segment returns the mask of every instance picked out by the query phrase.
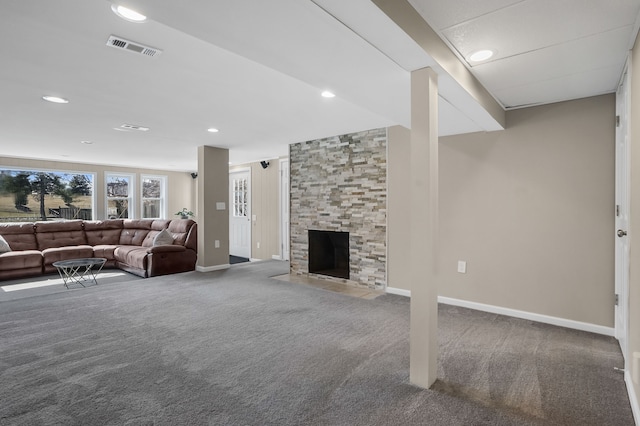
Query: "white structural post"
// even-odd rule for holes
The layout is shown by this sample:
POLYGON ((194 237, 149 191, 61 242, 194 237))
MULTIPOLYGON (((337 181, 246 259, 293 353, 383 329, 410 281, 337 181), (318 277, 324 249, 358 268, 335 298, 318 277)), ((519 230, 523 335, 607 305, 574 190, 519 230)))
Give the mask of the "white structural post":
POLYGON ((410 357, 410 381, 417 386, 428 388, 435 382, 437 374, 438 342, 437 335, 437 317, 438 311, 437 300, 438 288, 437 273, 438 211, 438 98, 437 75, 430 67, 411 72, 411 128, 410 145, 411 155, 410 166, 411 172, 410 203, 411 233, 409 246, 411 250, 410 357))

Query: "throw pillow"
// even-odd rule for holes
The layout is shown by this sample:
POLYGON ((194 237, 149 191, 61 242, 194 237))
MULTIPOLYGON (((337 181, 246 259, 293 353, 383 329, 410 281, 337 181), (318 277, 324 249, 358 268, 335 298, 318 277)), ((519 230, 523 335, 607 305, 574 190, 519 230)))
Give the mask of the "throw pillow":
POLYGON ((164 229, 156 235, 153 241, 153 246, 166 245, 172 245, 174 240, 173 236, 169 233, 167 229, 164 229))
POLYGON ((12 251, 9 245, 4 238, 0 235, 0 254, 3 253, 11 252, 12 251))

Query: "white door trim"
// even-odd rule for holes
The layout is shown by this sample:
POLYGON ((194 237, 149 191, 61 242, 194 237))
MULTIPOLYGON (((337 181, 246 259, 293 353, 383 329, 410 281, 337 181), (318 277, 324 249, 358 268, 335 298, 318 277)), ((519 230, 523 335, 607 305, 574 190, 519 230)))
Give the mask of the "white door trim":
POLYGON ((290 201, 289 178, 289 159, 280 159, 279 163, 280 179, 279 177, 280 223, 279 243, 280 247, 280 260, 288 261, 290 253, 290 227, 289 229, 290 218, 289 205, 290 201))
MULTIPOLYGON (((630 90, 631 54, 630 52, 616 94, 616 114, 620 123, 616 126, 616 134, 615 138, 616 152, 615 225, 614 234, 621 230, 627 232, 629 228, 630 196, 629 139, 628 119, 630 110, 630 90)), ((627 359, 629 314, 628 302, 629 286, 629 235, 621 237, 615 235, 615 290, 618 300, 614 313, 614 322, 615 336, 618 340, 628 369, 627 359)))
POLYGON ((230 255, 234 255, 251 259, 252 241, 251 203, 252 194, 251 185, 251 167, 243 167, 241 168, 237 168, 229 171, 229 230, 230 236, 229 240, 230 255), (245 252, 232 251, 232 246, 233 230, 233 225, 232 218, 234 206, 233 199, 233 192, 231 188, 233 181, 233 174, 246 174, 247 176, 247 224, 246 228, 248 244, 245 252))

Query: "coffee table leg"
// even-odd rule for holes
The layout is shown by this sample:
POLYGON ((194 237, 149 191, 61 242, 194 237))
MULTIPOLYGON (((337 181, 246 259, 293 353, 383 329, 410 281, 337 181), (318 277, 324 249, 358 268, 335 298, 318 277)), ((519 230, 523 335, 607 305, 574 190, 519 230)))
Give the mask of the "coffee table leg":
POLYGON ((79 267, 59 267, 57 268, 65 286, 68 290, 68 285, 69 281, 77 282, 84 287, 84 284, 77 278, 78 272, 79 267))
POLYGON ((75 266, 69 267, 59 267, 57 268, 60 275, 67 290, 69 281, 75 282, 85 287, 83 282, 89 280, 93 281, 96 286, 98 284, 96 278, 97 274, 101 271, 103 267, 106 262, 102 262, 99 267, 94 274, 93 267, 98 265, 75 266))
POLYGON ((100 273, 106 262, 106 258, 99 266, 99 267, 94 273, 94 266, 98 266, 96 265, 90 265, 88 268, 88 272, 91 276, 96 286, 98 284, 96 278, 98 273, 100 273))

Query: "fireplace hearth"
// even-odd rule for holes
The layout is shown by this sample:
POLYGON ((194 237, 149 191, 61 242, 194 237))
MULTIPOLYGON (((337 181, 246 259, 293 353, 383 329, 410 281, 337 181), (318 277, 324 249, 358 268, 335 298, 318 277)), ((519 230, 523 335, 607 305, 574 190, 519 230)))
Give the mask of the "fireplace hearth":
POLYGON ((309 252, 309 273, 324 275, 340 278, 350 279, 349 246, 349 232, 343 232, 312 230, 308 230, 309 252))

